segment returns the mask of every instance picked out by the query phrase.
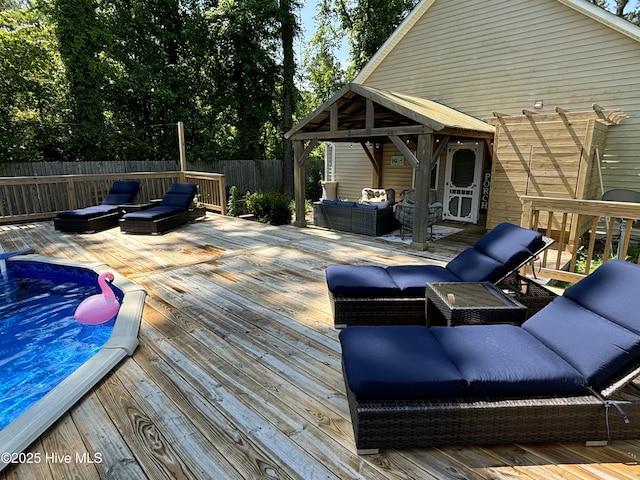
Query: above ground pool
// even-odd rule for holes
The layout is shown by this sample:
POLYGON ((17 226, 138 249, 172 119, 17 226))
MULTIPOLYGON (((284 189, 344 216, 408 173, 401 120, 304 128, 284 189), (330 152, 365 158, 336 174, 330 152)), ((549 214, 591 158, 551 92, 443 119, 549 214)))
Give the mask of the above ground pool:
MULTIPOLYGON (((36 439, 125 357, 132 354, 137 345, 137 338, 146 291, 101 264, 81 264, 35 255, 25 255, 6 260, 6 269, 0 277, 0 370, 2 377, 0 384, 0 450, 4 453, 19 453, 36 439), (102 294, 98 282, 99 273, 107 271, 114 273, 114 280, 109 287, 121 305, 115 317, 110 315, 96 324, 87 324, 83 319, 77 320, 73 317, 79 305, 90 297, 102 294)), ((0 470, 7 465, 0 462, 0 470)))

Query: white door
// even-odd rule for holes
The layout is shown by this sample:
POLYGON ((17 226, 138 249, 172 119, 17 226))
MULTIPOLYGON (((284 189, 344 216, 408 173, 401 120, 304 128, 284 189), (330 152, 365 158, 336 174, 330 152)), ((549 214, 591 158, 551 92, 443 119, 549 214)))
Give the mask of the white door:
POLYGON ((483 161, 484 147, 482 143, 462 143, 448 146, 446 164, 443 218, 453 220, 472 223, 476 223, 478 218, 479 202, 481 188, 481 176, 483 161))

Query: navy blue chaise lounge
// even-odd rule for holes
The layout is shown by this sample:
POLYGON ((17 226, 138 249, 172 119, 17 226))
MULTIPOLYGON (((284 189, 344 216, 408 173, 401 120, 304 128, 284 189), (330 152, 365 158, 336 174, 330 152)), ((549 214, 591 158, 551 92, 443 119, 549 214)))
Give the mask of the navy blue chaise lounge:
POLYGON ((342 328, 351 325, 425 324, 425 285, 431 282, 486 282, 497 283, 533 259, 554 241, 537 232, 508 223, 501 223, 458 255, 444 267, 434 265, 378 266, 356 265, 332 265, 326 268, 326 280, 336 328, 342 328))
POLYGON ((120 220, 120 227, 121 231, 126 233, 157 234, 163 233, 189 222, 189 209, 197 192, 197 185, 192 183, 174 183, 168 188, 162 200, 158 205, 151 208, 125 214, 120 220))
POLYGON ((121 212, 117 205, 129 204, 133 202, 140 189, 140 185, 138 181, 126 181, 120 180, 114 182, 102 203, 99 205, 63 212, 59 212, 54 220, 54 226, 56 230, 67 232, 94 232, 117 226, 121 212))
POLYGON ((611 259, 587 277, 571 287, 519 327, 512 325, 481 325, 448 327, 404 326, 354 326, 340 331, 344 378, 358 453, 374 453, 381 448, 402 448, 460 444, 469 445, 513 443, 580 441, 598 445, 608 441, 640 438, 640 391, 633 382, 640 372, 640 311, 638 304, 640 265, 611 259))

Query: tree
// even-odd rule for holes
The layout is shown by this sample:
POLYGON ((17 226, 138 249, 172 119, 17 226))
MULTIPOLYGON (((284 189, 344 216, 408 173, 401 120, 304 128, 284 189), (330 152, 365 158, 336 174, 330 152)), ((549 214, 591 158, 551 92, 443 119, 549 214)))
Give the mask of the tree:
MULTIPOLYGON (((294 39, 299 30, 294 10, 299 9, 299 4, 291 0, 280 0, 280 6, 279 10, 283 60, 282 65, 282 128, 284 133, 293 127, 293 112, 295 108, 296 98, 295 77, 296 71, 294 45, 294 39)), ((293 154, 293 148, 291 140, 283 138, 283 180, 284 192, 290 195, 294 193, 293 165, 294 161, 293 154)))
POLYGON ((69 96, 71 104, 71 120, 75 134, 75 148, 79 158, 105 159, 108 155, 108 149, 103 147, 104 131, 104 111, 101 90, 104 74, 99 58, 104 40, 92 0, 55 0, 51 11, 56 24, 56 32, 61 57, 65 66, 66 80, 69 86, 69 96))
POLYGON ((332 9, 332 0, 320 0, 317 7, 317 13, 315 17, 316 30, 312 37, 305 53, 304 69, 306 69, 309 86, 314 93, 316 98, 314 102, 307 106, 307 110, 311 110, 327 99, 344 84, 344 72, 335 54, 338 49, 342 37, 341 32, 337 27, 335 16, 332 9))
POLYGON ((60 128, 65 119, 67 92, 64 68, 58 52, 58 46, 53 28, 40 13, 32 9, 18 8, 17 2, 9 9, 5 1, 5 9, 0 11, 0 116, 4 119, 0 124, 0 161, 27 161, 60 158, 61 153, 65 148, 65 135, 60 128))
POLYGON ((356 0, 355 2, 346 0, 336 0, 342 28, 349 34, 350 52, 350 65, 347 71, 347 78, 353 78, 366 64, 398 26, 419 0, 356 0))

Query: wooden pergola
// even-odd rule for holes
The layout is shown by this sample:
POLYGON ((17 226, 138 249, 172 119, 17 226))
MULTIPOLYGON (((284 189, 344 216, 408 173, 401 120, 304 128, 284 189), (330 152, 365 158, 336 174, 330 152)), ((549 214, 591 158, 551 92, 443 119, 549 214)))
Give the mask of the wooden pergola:
POLYGON ((373 167, 378 184, 372 186, 380 188, 382 168, 382 149, 376 149, 373 154, 366 143, 384 144, 392 142, 416 171, 416 200, 412 248, 426 249, 427 239, 427 221, 429 198, 429 180, 431 171, 451 137, 467 137, 483 139, 489 144, 494 135, 495 127, 485 122, 433 101, 352 83, 346 85, 331 98, 284 135, 294 143, 294 181, 296 210, 295 226, 305 227, 305 163, 309 154, 320 141, 360 143, 373 167), (440 139, 436 148, 435 136, 440 139))

